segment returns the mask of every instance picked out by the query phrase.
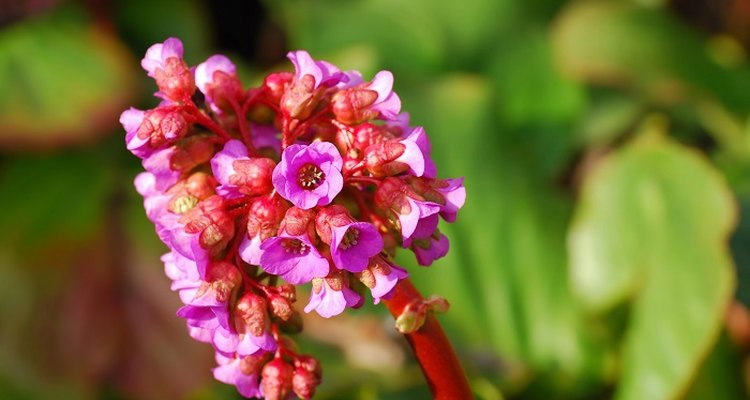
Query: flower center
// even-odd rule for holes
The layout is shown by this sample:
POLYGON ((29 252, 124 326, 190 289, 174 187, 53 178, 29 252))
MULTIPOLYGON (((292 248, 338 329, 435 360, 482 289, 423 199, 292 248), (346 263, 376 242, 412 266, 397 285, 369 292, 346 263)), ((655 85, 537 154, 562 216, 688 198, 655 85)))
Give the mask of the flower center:
POLYGON ((309 246, 304 243, 300 240, 295 238, 288 238, 281 241, 281 245, 285 252, 287 253, 303 255, 309 251, 309 246))
POLYGON ((298 184, 304 189, 308 190, 312 190, 320 186, 325 179, 325 173, 316 165, 311 163, 307 163, 301 167, 298 171, 297 178, 298 184))
POLYGON ((340 249, 345 250, 349 248, 358 244, 358 240, 360 233, 356 228, 348 228, 344 236, 339 247, 340 249))

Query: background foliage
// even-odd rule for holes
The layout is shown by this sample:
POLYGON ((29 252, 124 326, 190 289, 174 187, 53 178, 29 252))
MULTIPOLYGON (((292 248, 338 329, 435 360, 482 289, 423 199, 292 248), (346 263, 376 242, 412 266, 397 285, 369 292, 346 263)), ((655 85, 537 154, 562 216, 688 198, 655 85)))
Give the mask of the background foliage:
MULTIPOLYGON (((0 8, 0 379, 0 399, 238 398, 234 389, 211 381, 211 349, 189 339, 174 312, 179 304, 160 268, 161 247, 130 183, 140 166, 125 150, 117 115, 129 105, 151 106, 154 87, 137 64, 148 45, 174 35, 182 38, 191 65, 218 51, 238 60, 246 82, 257 82, 268 68, 290 68, 283 54, 299 47, 348 69, 355 68, 370 76, 380 69, 393 70, 404 106, 432 137, 434 157, 442 177, 465 176, 469 199, 457 223, 440 227, 452 241, 451 254, 428 269, 420 269, 408 254, 402 257, 421 291, 447 296, 453 307, 442 319, 479 399, 524 398, 639 399, 746 398, 750 377, 750 313, 750 70, 747 57, 750 44, 750 1, 646 0, 567 1, 443 0, 290 0, 247 2, 155 0, 113 1, 5 1, 0 8)), ((429 397, 419 372, 382 309, 368 307, 329 322, 309 317, 299 346, 322 357, 326 374, 319 398, 406 399, 429 397)))

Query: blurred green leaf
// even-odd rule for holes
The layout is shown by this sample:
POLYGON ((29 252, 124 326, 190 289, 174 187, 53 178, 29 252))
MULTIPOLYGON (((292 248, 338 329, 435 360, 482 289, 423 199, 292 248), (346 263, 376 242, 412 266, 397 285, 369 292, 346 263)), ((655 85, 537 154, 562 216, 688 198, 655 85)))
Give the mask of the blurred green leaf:
POLYGON ((323 59, 342 48, 357 46, 374 48, 388 69, 415 76, 437 71, 446 56, 446 50, 443 45, 445 34, 442 30, 440 24, 425 8, 421 1, 377 0, 336 1, 283 0, 266 2, 268 6, 277 12, 287 28, 292 46, 309 51, 315 58, 323 59))
POLYGON ((33 146, 50 147, 61 144, 81 142, 108 131, 116 125, 118 115, 133 98, 134 69, 135 61, 119 41, 108 33, 91 26, 76 11, 64 10, 57 13, 25 20, 0 32, 0 146, 23 147, 33 146))
MULTIPOLYGON (((155 43, 160 42, 171 36, 180 38, 184 45, 184 55, 186 60, 190 65, 194 65, 205 60, 211 53, 210 46, 212 34, 206 8, 199 0, 130 0, 115 3, 117 13, 115 15, 122 34, 135 48, 138 55, 145 54, 146 49, 155 43)), ((149 90, 154 90, 152 85, 149 90)))
POLYGON ((606 1, 577 1, 570 3, 558 17, 552 33, 554 50, 561 67, 573 77, 582 81, 623 87, 632 86, 655 100, 672 103, 693 95, 716 97, 731 109, 739 111, 750 109, 750 76, 747 72, 747 67, 732 69, 722 67, 709 56, 706 45, 696 32, 681 24, 665 10, 651 7, 640 7, 632 2, 610 0, 606 1))
POLYGON ((592 376, 601 374, 604 354, 587 337, 568 288, 560 283, 567 280, 564 239, 570 207, 568 199, 549 189, 538 178, 538 167, 505 142, 494 126, 492 115, 492 90, 486 79, 478 75, 454 74, 437 81, 428 88, 404 92, 405 101, 414 112, 414 121, 424 121, 433 144, 433 153, 441 177, 466 176, 467 203, 456 224, 445 224, 440 227, 453 243, 450 254, 428 269, 416 267, 410 257, 402 257, 418 286, 427 295, 435 293, 447 297, 453 306, 448 313, 440 316, 455 343, 466 352, 463 356, 467 364, 488 374, 496 384, 505 381, 504 386, 517 391, 537 373, 545 372, 555 377, 547 383, 557 390, 574 392, 592 376), (421 102, 410 102, 418 96, 421 102))
POLYGON ((63 254, 69 254, 91 237, 103 224, 107 209, 106 199, 113 193, 113 169, 109 161, 113 159, 98 147, 87 151, 71 151, 53 155, 16 156, 8 158, 0 171, 0 196, 3 200, 4 213, 0 213, 0 247, 12 251, 13 255, 27 261, 31 259, 57 259, 63 254))
POLYGON ((588 308, 595 312, 605 312, 621 302, 632 301, 629 320, 624 340, 620 381, 616 397, 622 399, 673 398, 684 392, 718 336, 723 316, 734 286, 733 266, 726 242, 737 217, 732 195, 722 178, 713 167, 695 153, 667 139, 651 125, 631 144, 601 162, 586 180, 569 237, 572 280, 575 292, 588 308))
POLYGON ((686 395, 684 400, 721 399, 741 399, 747 396, 742 377, 742 361, 736 349, 732 344, 726 334, 722 334, 715 347, 705 361, 686 395))

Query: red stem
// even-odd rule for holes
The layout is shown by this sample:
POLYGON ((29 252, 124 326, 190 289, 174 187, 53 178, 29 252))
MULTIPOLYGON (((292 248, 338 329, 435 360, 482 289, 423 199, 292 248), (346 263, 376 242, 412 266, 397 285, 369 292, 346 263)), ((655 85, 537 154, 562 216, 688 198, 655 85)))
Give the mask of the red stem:
MULTIPOLYGON (((433 315, 428 313, 425 324, 415 332, 404 335, 412 348, 431 390, 434 399, 438 400, 473 399, 473 395, 461 366, 453 350, 438 321, 433 315)), ((397 318, 406 306, 413 301, 424 299, 408 278, 400 281, 395 288, 393 297, 385 303, 392 315, 397 318)))

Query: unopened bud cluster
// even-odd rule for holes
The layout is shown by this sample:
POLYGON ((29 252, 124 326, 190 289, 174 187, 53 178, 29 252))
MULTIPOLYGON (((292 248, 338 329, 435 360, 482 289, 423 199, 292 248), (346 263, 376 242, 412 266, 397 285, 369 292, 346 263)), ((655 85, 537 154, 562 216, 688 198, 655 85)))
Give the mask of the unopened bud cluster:
POLYGON ((448 252, 448 240, 438 229, 438 218, 453 222, 466 197, 461 179, 438 179, 436 168, 430 157, 430 144, 423 128, 410 126, 408 114, 400 112, 400 98, 392 91, 393 75, 383 70, 367 83, 357 71, 342 71, 328 62, 314 60, 304 50, 288 53, 296 71, 269 74, 260 87, 244 89, 232 61, 216 54, 192 69, 184 61, 181 41, 172 37, 149 48, 141 64, 157 84, 162 102, 154 109, 143 111, 132 108, 121 114, 128 149, 142 160, 145 171, 135 179, 136 188, 143 196, 147 216, 156 226, 157 235, 171 250, 162 257, 168 277, 185 305, 176 313, 186 320, 191 337, 214 345, 218 365, 214 370, 215 379, 235 385, 243 396, 273 399, 311 398, 321 380, 321 367, 314 358, 295 353, 286 334, 301 331, 301 319, 296 307, 296 285, 311 283, 311 293, 304 311, 330 317, 362 305, 368 291, 375 303, 388 298, 398 281, 408 273, 392 261, 397 247, 412 249, 420 265, 427 266, 448 252))

